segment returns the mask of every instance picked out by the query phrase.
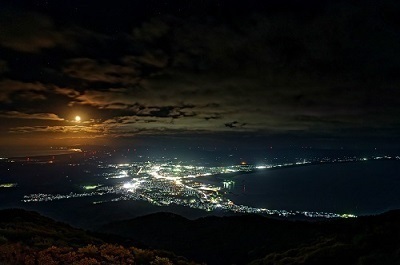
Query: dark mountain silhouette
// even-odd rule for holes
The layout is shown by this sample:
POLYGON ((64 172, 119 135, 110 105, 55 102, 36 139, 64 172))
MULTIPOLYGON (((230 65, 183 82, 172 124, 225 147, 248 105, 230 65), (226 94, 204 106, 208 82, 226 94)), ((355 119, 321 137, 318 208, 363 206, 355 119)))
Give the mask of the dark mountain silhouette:
POLYGON ((400 264, 400 210, 388 212, 377 216, 369 216, 352 219, 341 219, 317 221, 304 221, 280 220, 254 215, 222 217, 208 217, 192 220, 170 213, 157 213, 128 220, 110 223, 95 232, 78 229, 30 211, 12 209, 0 211, 0 264, 153 264, 196 264, 181 256, 197 261, 212 264, 249 264, 253 265, 286 264, 352 264, 357 265, 388 264, 392 265, 400 264))
POLYGON ((176 264, 185 265, 192 265, 197 264, 184 258, 165 251, 142 249, 130 246, 127 241, 117 237, 104 236, 74 228, 66 224, 58 222, 33 212, 18 209, 0 210, 0 264, 30 264, 41 265, 64 264, 89 265, 104 264, 131 264, 166 265, 176 264))
POLYGON ((171 213, 158 213, 125 221, 115 222, 103 227, 100 232, 119 235, 134 239, 150 247, 164 249, 195 260, 212 264, 303 264, 400 264, 400 211, 393 211, 380 215, 346 219, 327 220, 314 222, 302 221, 277 220, 255 215, 250 215, 223 217, 207 217, 194 220, 189 220, 171 213))

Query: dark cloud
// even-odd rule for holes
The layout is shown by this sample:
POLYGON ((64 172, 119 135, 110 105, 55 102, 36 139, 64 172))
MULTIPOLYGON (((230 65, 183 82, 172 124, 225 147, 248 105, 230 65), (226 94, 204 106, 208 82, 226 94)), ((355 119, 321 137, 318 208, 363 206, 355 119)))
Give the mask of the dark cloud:
POLYGON ((80 95, 80 93, 74 89, 68 88, 55 87, 54 90, 55 93, 67 96, 67 97, 74 98, 80 95))
POLYGON ((400 131, 397 117, 400 113, 400 97, 398 69, 400 68, 399 27, 393 11, 398 5, 374 1, 367 3, 327 2, 321 3, 304 3, 300 5, 243 4, 243 9, 233 4, 214 13, 212 6, 187 14, 160 11, 161 15, 135 16, 138 11, 126 10, 107 22, 88 19, 88 9, 73 23, 65 16, 32 10, 13 13, 7 11, 1 19, 5 24, 0 30, 0 51, 7 55, 5 61, 0 61, 0 72, 7 77, 0 82, 0 102, 5 103, 2 117, 24 115, 12 113, 52 113, 66 122, 65 126, 10 126, 12 132, 27 133, 37 131, 72 133, 86 132, 92 135, 127 136, 135 134, 239 132, 245 134, 277 135, 282 134, 321 135, 327 137, 365 133, 372 134, 380 130, 393 134, 400 131), (68 123, 67 113, 85 112, 90 122, 76 127, 68 123), (32 62, 27 71, 19 61, 32 62))
MULTIPOLYGON (((11 80, 8 79, 0 81, 0 102, 10 102, 12 97, 17 96, 24 98, 24 96, 27 93, 32 95, 33 94, 35 95, 36 99, 41 99, 39 94, 38 93, 46 91, 46 87, 42 84, 37 82, 33 83, 27 83, 14 80, 11 80)), ((34 100, 34 98, 31 99, 34 100)))
POLYGON ((16 111, 8 111, 4 112, 0 112, 0 117, 14 119, 29 119, 48 120, 62 121, 65 120, 59 117, 55 114, 51 113, 24 113, 16 111))
POLYGON ((108 37, 99 33, 94 32, 72 24, 62 27, 58 26, 53 22, 59 18, 55 17, 52 17, 36 12, 14 9, 5 9, 0 12, 0 46, 2 46, 19 52, 30 53, 37 53, 44 49, 57 48, 61 48, 71 50, 77 49, 78 46, 90 43, 89 40, 93 40, 99 43, 108 37))
POLYGON ((100 109, 105 109, 109 108, 114 109, 114 108, 121 109, 125 109, 130 107, 134 105, 135 103, 134 99, 132 95, 128 95, 127 91, 124 89, 120 90, 107 90, 103 91, 93 90, 88 90, 84 91, 81 95, 77 96, 74 101, 71 102, 72 105, 79 103, 79 104, 88 105, 94 106, 100 109))
POLYGON ((95 82, 118 83, 125 84, 123 85, 135 84, 138 82, 140 73, 135 69, 134 65, 123 65, 111 64, 107 62, 98 62, 95 60, 87 58, 76 58, 68 61, 68 66, 64 69, 64 73, 76 78, 82 79, 86 81, 95 82))
POLYGON ((0 60, 0 74, 7 72, 8 70, 7 62, 3 60, 0 60))
MULTIPOLYGON (((62 95, 71 98, 79 97, 80 93, 74 89, 69 88, 65 88, 59 87, 53 84, 44 84, 40 82, 25 82, 14 80, 9 79, 5 79, 0 81, 0 102, 7 103, 12 103, 15 101, 29 101, 46 100, 48 94, 55 94, 62 95)), ((15 105, 18 106, 18 104, 15 105)))
POLYGON ((69 45, 64 35, 56 30, 51 19, 38 13, 28 12, 11 13, 3 11, 0 16, 0 23, 2 26, 0 29, 0 45, 19 51, 26 52, 37 52, 44 48, 51 48, 59 44, 65 45, 69 45))
POLYGON ((225 126, 229 128, 237 128, 243 127, 247 124, 246 123, 242 123, 240 124, 239 122, 235 121, 229 123, 225 123, 225 126))

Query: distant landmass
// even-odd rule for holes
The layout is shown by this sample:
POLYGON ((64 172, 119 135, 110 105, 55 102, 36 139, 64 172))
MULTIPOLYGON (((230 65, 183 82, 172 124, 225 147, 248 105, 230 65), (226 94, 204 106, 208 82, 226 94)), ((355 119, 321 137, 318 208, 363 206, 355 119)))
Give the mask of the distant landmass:
POLYGON ((29 150, 21 149, 15 149, 12 148, 8 149, 0 149, 0 157, 15 158, 24 158, 25 160, 30 157, 34 159, 46 158, 50 156, 57 156, 77 153, 81 153, 82 151, 81 149, 77 148, 63 148, 55 149, 57 148, 52 149, 48 148, 49 149, 27 149, 29 150))
POLYGON ((359 265, 382 264, 400 264, 400 210, 392 211, 380 215, 355 218, 317 221, 294 221, 273 219, 256 215, 250 215, 223 217, 204 217, 193 221, 172 213, 158 213, 123 221, 110 223, 95 231, 84 231, 42 216, 34 212, 13 209, 0 211, 0 264, 183 264, 197 264, 194 262, 212 264, 249 264, 253 265, 270 264, 351 264, 359 265))

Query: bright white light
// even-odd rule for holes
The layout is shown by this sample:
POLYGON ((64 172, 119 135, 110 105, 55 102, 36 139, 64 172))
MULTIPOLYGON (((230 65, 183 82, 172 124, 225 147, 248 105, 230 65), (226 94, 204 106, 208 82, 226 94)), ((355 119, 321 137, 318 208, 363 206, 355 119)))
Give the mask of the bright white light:
POLYGON ((139 187, 142 182, 143 181, 137 181, 135 182, 127 182, 123 184, 123 188, 128 189, 126 190, 132 191, 137 188, 139 187))
POLYGON ((80 116, 76 116, 75 119, 76 122, 80 122, 81 121, 81 117, 80 116))
POLYGON ((137 186, 137 184, 135 183, 124 183, 123 186, 123 188, 127 189, 131 189, 137 186))

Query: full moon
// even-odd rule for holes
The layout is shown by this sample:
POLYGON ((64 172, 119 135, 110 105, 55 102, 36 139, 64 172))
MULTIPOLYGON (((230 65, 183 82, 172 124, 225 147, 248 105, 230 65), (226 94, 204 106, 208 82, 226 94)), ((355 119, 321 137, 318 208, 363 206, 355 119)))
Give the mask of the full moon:
POLYGON ((80 116, 76 116, 75 119, 76 122, 80 122, 81 121, 81 117, 80 116))

